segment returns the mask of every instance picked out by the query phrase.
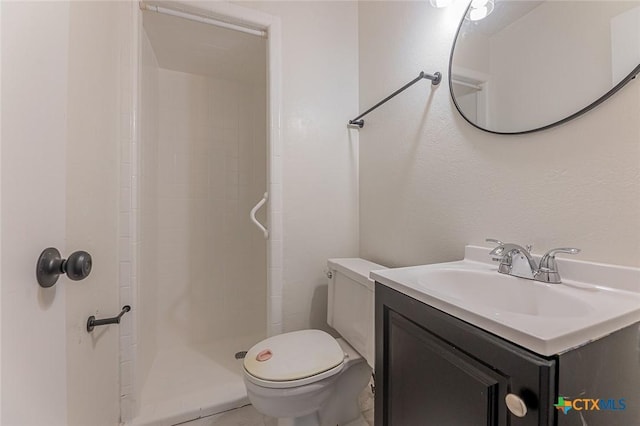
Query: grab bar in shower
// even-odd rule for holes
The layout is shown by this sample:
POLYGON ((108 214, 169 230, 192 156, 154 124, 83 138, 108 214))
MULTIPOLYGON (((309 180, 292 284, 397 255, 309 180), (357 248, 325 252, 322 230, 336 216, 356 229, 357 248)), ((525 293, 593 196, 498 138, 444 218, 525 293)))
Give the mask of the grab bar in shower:
POLYGON ((268 194, 269 193, 265 192, 263 197, 253 208, 250 213, 250 218, 253 223, 263 232, 265 240, 266 239, 268 239, 269 234, 267 229, 256 219, 255 215, 258 210, 267 202, 268 198, 268 194))

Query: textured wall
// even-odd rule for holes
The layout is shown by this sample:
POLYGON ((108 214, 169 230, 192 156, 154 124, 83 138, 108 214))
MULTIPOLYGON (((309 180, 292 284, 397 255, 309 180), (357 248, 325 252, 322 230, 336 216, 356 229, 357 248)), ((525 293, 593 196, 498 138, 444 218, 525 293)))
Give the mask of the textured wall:
MULTIPOLYGON (((636 81, 595 110, 580 118, 555 129, 523 136, 499 136, 482 132, 470 126, 460 117, 451 100, 446 77, 438 88, 432 89, 426 81, 418 84, 369 116, 366 127, 360 132, 360 255, 383 264, 399 266, 462 259, 464 244, 482 243, 486 236, 521 243, 534 243, 534 252, 540 253, 549 248, 568 245, 583 248, 580 259, 640 266, 640 83, 636 81)), ((360 106, 367 107, 415 76, 421 70, 446 74, 451 46, 465 4, 461 1, 446 9, 434 9, 425 2, 362 2, 359 7, 360 81, 360 106)))
POLYGON ((319 328, 326 327, 327 282, 325 272, 327 258, 358 256, 357 133, 348 131, 345 123, 357 113, 358 85, 357 2, 312 1, 308 2, 237 2, 242 6, 258 9, 281 19, 282 31, 282 91, 283 183, 283 262, 283 330, 287 331, 312 327, 319 328))

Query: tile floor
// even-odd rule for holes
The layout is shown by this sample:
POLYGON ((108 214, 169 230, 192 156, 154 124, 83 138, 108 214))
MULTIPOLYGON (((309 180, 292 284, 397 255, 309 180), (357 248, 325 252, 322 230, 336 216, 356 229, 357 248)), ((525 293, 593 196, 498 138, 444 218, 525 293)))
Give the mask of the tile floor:
MULTIPOLYGON (((195 420, 178 424, 181 426, 277 426, 277 420, 273 418, 265 416, 257 412, 250 404, 243 407, 214 415, 200 418, 195 420)), ((364 421, 357 425, 353 424, 349 426, 373 426, 374 399, 369 385, 367 386, 360 395, 359 400, 361 410, 363 415, 364 421)))

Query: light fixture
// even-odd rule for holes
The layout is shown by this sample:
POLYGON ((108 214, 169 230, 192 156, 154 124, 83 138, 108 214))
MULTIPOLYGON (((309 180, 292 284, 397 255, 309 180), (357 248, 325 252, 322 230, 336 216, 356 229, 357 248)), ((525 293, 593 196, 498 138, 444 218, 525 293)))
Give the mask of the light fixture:
POLYGON ((493 11, 494 7, 494 0, 472 0, 469 9, 468 14, 466 18, 472 21, 478 21, 485 18, 493 11))
POLYGON ((490 0, 472 0, 471 3, 471 7, 477 9, 481 8, 485 6, 486 6, 489 1, 490 0))
POLYGON ((443 8, 448 6, 452 4, 453 0, 429 0, 431 6, 437 8, 443 8))

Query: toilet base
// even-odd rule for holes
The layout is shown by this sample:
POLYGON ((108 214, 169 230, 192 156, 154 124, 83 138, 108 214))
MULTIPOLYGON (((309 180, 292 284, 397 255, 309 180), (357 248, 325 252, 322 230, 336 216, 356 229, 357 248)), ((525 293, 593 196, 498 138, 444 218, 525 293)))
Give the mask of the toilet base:
POLYGON ((368 385, 372 370, 363 358, 354 363, 339 381, 336 385, 337 392, 333 393, 325 405, 319 409, 320 426, 354 426, 367 423, 357 423, 361 418, 364 422, 359 404, 358 398, 363 389, 368 385))
POLYGON ((359 415, 359 417, 345 425, 346 426, 369 426, 363 415, 359 415))
MULTIPOLYGON (((289 418, 283 418, 277 419, 277 426, 317 426, 321 424, 316 412, 314 414, 300 418, 293 419, 289 418)), ((346 424, 339 426, 370 426, 365 419, 361 414, 358 418, 346 424)))
POLYGON ((357 423, 362 417, 358 401, 359 394, 368 384, 371 373, 371 369, 363 358, 348 362, 343 371, 337 375, 316 383, 296 389, 265 389, 245 380, 248 392, 248 397, 256 409, 264 414, 278 418, 278 426, 358 426, 365 423, 357 423))
POLYGON ((368 385, 372 370, 364 358, 342 339, 337 340, 345 354, 345 359, 342 370, 336 374, 318 381, 295 387, 285 388, 277 388, 260 386, 249 379, 245 371, 244 379, 248 397, 251 402, 258 411, 271 417, 278 418, 278 426, 362 426, 368 424, 363 419, 358 400, 361 392, 368 385))
POLYGON ((277 422, 277 426, 320 426, 320 421, 318 417, 318 412, 313 413, 306 416, 294 418, 279 418, 277 422))
MULTIPOLYGON (((312 414, 301 418, 291 419, 293 418, 283 418, 277 419, 277 426, 317 426, 321 424, 317 413, 312 414)), ((345 426, 368 426, 368 424, 362 415, 359 415, 358 418, 344 425, 345 426)))

